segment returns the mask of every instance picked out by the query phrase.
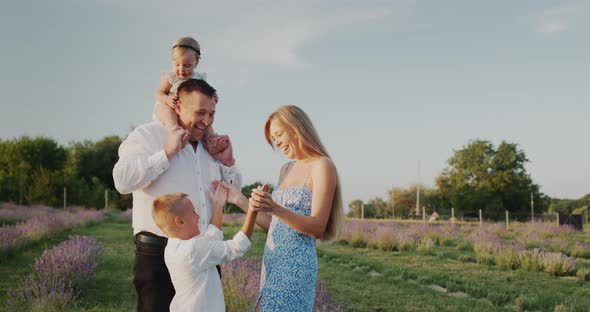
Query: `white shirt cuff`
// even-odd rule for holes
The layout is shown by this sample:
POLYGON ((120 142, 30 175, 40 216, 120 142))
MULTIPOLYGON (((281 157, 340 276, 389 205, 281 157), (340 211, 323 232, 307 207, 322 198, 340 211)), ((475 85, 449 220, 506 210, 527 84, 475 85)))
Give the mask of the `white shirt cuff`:
POLYGON ((238 231, 238 233, 234 236, 233 241, 235 241, 238 245, 240 250, 244 251, 245 252, 251 246, 251 242, 248 238, 242 231, 238 231))
POLYGON ((215 240, 223 240, 223 233, 220 229, 215 226, 210 224, 207 229, 206 236, 208 239, 215 240))
POLYGON ((226 166, 222 163, 220 162, 223 172, 224 176, 234 176, 237 170, 236 162, 231 166, 226 166))

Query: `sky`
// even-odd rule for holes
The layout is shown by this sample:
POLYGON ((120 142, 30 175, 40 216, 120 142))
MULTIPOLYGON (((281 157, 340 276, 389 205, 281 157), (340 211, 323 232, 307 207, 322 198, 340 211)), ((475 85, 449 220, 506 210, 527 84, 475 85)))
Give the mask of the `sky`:
POLYGON ((193 36, 200 42, 203 57, 196 71, 207 73, 209 82, 220 92, 214 129, 231 137, 237 162, 247 184, 256 181, 276 183, 281 164, 288 160, 278 151, 273 151, 265 142, 262 129, 266 116, 281 105, 297 105, 308 113, 338 168, 345 205, 354 199, 368 200, 386 194, 391 187, 406 187, 419 180, 431 187, 453 153, 475 139, 517 143, 531 161, 525 167, 547 196, 576 199, 590 192, 590 58, 590 1, 505 0, 493 1, 306 1, 174 1, 56 0, 52 1, 6 0, 0 4, 0 139, 10 139, 24 135, 51 137, 65 146, 73 141, 98 140, 107 135, 126 136, 133 127, 150 121, 154 92, 162 73, 170 69, 170 48, 176 37, 193 36))

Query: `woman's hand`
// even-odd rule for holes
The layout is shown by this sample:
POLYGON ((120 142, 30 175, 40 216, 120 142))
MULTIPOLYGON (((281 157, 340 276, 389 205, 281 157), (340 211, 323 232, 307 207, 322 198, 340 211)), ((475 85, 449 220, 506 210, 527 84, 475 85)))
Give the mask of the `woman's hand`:
POLYGON ((272 198, 271 194, 268 191, 268 185, 264 184, 252 190, 251 196, 249 200, 249 209, 253 209, 255 211, 260 211, 273 213, 277 209, 278 205, 272 198))
POLYGON ((245 196, 234 186, 228 183, 221 181, 217 180, 212 182, 212 189, 216 189, 220 186, 226 190, 227 194, 227 202, 236 205, 238 205, 240 201, 241 200, 245 199, 245 196))
POLYGON ((209 190, 209 195, 213 203, 214 209, 219 209, 220 206, 222 210, 223 208, 227 202, 228 198, 228 193, 227 189, 220 184, 218 183, 219 184, 215 187, 215 191, 214 193, 209 190))

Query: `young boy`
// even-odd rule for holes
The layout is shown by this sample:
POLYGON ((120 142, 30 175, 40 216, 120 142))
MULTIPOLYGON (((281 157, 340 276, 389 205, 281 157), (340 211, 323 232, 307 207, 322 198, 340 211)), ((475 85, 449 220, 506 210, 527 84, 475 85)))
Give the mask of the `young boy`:
POLYGON ((165 263, 168 268, 176 293, 170 305, 170 311, 214 311, 225 311, 224 297, 221 282, 216 265, 241 257, 249 248, 251 244, 250 239, 257 213, 250 209, 241 230, 231 240, 223 241, 222 224, 222 211, 227 199, 227 189, 219 184, 214 193, 209 192, 214 208, 211 222, 206 232, 201 235, 198 226, 199 215, 195 211, 192 203, 185 193, 173 193, 160 196, 156 198, 153 205, 152 216, 155 222, 169 237, 164 254, 165 263))

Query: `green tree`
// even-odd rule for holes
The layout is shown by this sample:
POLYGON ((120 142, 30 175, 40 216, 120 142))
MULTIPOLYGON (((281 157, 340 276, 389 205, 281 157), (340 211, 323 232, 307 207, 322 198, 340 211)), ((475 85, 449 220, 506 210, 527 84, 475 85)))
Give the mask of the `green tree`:
POLYGON ((359 199, 354 199, 356 200, 351 201, 348 206, 349 208, 349 212, 348 210, 347 216, 353 218, 360 218, 361 216, 361 211, 363 203, 363 201, 359 199))
MULTIPOLYGON (((388 207, 387 212, 383 217, 390 217, 393 208, 395 208, 395 214, 396 218, 406 218, 416 214, 416 207, 417 185, 413 184, 408 187, 409 188, 395 187, 387 191, 389 196, 387 204, 388 207)), ((441 211, 445 205, 438 190, 421 184, 420 187, 420 207, 418 215, 422 213, 422 207, 426 208, 427 213, 431 213, 434 211, 441 211)))
POLYGON ((515 144, 503 142, 496 149, 490 141, 480 140, 475 140, 456 152, 448 161, 448 166, 436 180, 436 184, 440 192, 440 201, 449 203, 463 212, 475 214, 482 208, 486 217, 500 218, 506 210, 516 213, 525 213, 530 210, 530 193, 534 194, 535 208, 540 212, 547 209, 547 197, 539 191, 538 185, 534 184, 524 165, 528 160, 524 152, 515 144))
POLYGON ((50 190, 46 190, 47 196, 43 196, 39 197, 41 189, 35 192, 36 196, 30 197, 28 189, 33 183, 34 175, 48 176, 52 175, 61 176, 53 172, 62 170, 64 166, 66 158, 66 150, 50 138, 42 137, 32 138, 25 136, 9 140, 0 140, 0 189, 1 187, 0 195, 2 200, 19 202, 20 194, 20 185, 23 184, 23 199, 26 204, 30 198, 48 198, 50 190))

